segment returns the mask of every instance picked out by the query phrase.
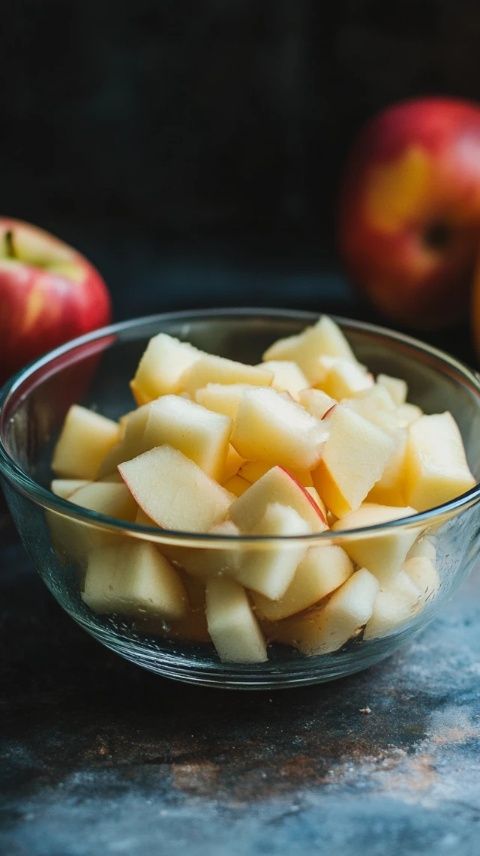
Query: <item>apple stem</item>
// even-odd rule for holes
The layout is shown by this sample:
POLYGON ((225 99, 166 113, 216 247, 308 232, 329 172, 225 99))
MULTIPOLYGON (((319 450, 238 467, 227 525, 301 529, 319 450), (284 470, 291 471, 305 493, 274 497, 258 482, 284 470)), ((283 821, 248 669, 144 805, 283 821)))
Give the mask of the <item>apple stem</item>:
POLYGON ((10 229, 6 231, 5 235, 6 255, 7 258, 15 259, 16 257, 14 242, 13 237, 13 230, 10 229))

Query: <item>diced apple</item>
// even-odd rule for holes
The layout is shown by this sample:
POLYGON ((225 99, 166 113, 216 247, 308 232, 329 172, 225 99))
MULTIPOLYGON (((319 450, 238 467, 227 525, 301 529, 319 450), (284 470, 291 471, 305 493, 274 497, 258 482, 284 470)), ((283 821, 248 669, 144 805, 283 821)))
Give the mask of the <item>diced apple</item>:
POLYGON ((191 368, 187 370, 182 379, 182 389, 190 393, 194 393, 199 389, 211 383, 220 384, 249 384, 255 386, 270 386, 273 379, 272 373, 262 368, 245 364, 217 356, 204 354, 191 368))
POLYGON ((220 575, 230 575, 238 569, 241 560, 242 550, 241 543, 233 540, 241 534, 238 528, 232 521, 227 520, 217 524, 210 529, 208 534, 222 538, 223 535, 227 540, 226 544, 213 546, 180 547, 176 548, 175 559, 193 577, 204 579, 209 576, 220 575))
POLYGON ((432 535, 422 535, 414 544, 407 554, 407 560, 411 558, 428 558, 434 565, 436 562, 436 552, 435 540, 432 535))
POLYGON ((385 430, 388 429, 393 430, 398 427, 396 420, 396 408, 387 390, 383 387, 377 384, 370 385, 370 387, 360 391, 356 396, 343 404, 354 410, 362 416, 385 430))
MULTIPOLYGON (((376 575, 382 583, 389 581, 399 572, 406 558, 408 552, 419 535, 418 529, 413 527, 408 529, 403 527, 397 529, 393 528, 390 532, 377 534, 371 533, 346 540, 343 548, 356 563, 367 568, 370 572, 376 575)), ((331 527, 335 531, 345 531, 387 523, 394 520, 409 517, 417 512, 411 507, 392 507, 366 503, 358 509, 347 514, 331 527)))
POLYGON ((52 469, 56 475, 61 477, 90 480, 95 478, 101 463, 108 451, 118 442, 120 433, 117 423, 95 412, 78 405, 73 405, 67 413, 60 436, 55 447, 52 463, 52 469))
POLYGON ((271 463, 262 461, 245 461, 239 471, 239 475, 252 484, 262 477, 267 472, 271 469, 271 463))
POLYGON ((406 500, 421 511, 443 504, 466 492, 475 486, 476 482, 468 466, 460 432, 455 421, 449 411, 441 414, 422 416, 410 425, 406 456, 406 500))
POLYGON ((68 499, 72 503, 104 515, 128 521, 134 521, 137 510, 137 506, 130 492, 123 483, 91 482, 75 491, 68 499))
POLYGON ((184 617, 169 624, 168 635, 172 637, 195 643, 206 643, 210 641, 206 618, 205 585, 202 580, 193 578, 184 573, 181 577, 187 593, 187 612, 184 617))
POLYGON ((407 441, 407 433, 405 428, 399 427, 396 417, 396 409, 387 390, 376 383, 371 389, 354 399, 344 402, 345 406, 353 410, 384 431, 393 439, 393 449, 381 477, 375 484, 368 495, 368 501, 386 505, 405 505, 405 460, 407 441))
MULTIPOLYGON (((252 484, 264 475, 272 466, 270 462, 256 461, 245 461, 239 471, 239 475, 252 484)), ((305 487, 313 487, 313 483, 311 474, 309 470, 302 470, 291 468, 287 469, 294 479, 305 487)))
POLYGON ((327 430, 320 420, 315 419, 302 407, 274 389, 259 389, 245 394, 240 403, 231 442, 240 454, 247 459, 267 461, 283 466, 304 469, 309 469, 319 462, 327 436, 327 430))
POLYGON ((339 649, 360 631, 371 617, 379 585, 377 578, 366 569, 360 569, 354 573, 331 596, 325 605, 313 609, 300 616, 285 620, 280 626, 277 638, 297 648, 305 654, 327 654, 339 649))
POLYGON ((320 389, 311 388, 300 391, 298 396, 299 402, 305 409, 318 419, 324 419, 327 415, 335 407, 337 401, 320 389))
POLYGON ((440 587, 440 579, 438 571, 433 561, 429 557, 425 556, 413 556, 406 561, 403 567, 404 572, 408 575, 420 592, 420 601, 423 607, 435 597, 440 587))
POLYGON ((406 402, 406 403, 399 405, 396 410, 396 420, 398 425, 405 428, 407 427, 420 418, 423 414, 421 408, 416 405, 406 402))
POLYGON ((195 399, 198 403, 212 411, 223 414, 229 417, 233 420, 236 418, 239 403, 245 392, 250 391, 256 387, 250 383, 208 383, 207 385, 196 390, 195 395, 195 399))
POLYGON ((118 613, 135 617, 146 614, 158 616, 167 621, 181 618, 187 611, 187 596, 178 574, 153 544, 147 542, 123 543, 94 550, 89 555, 82 595, 84 602, 96 613, 118 613))
POLYGON ((234 476, 238 474, 240 475, 240 470, 244 462, 244 460, 230 443, 227 450, 227 454, 222 475, 221 482, 224 483, 234 476))
POLYGON ((386 505, 405 505, 405 464, 407 444, 407 434, 405 429, 397 427, 396 431, 391 433, 390 435, 394 441, 394 448, 381 477, 372 488, 367 497, 368 502, 376 503, 386 505))
POLYGON ((324 356, 344 358, 356 362, 355 357, 346 339, 338 326, 333 320, 326 316, 322 316, 314 326, 308 328, 298 335, 279 340, 267 349, 263 357, 264 361, 273 360, 286 360, 296 362, 312 385, 316 384, 325 374, 325 367, 319 363, 319 358, 324 356))
POLYGON ((239 497, 248 490, 251 485, 248 481, 237 474, 224 483, 224 488, 235 496, 239 497))
POLYGON ((317 490, 311 485, 307 485, 303 484, 305 490, 310 496, 321 511, 322 515, 326 521, 327 518, 327 510, 323 501, 319 495, 317 490))
POLYGON ((367 640, 376 638, 391 634, 409 621, 413 617, 411 608, 406 600, 396 597, 391 591, 379 591, 376 598, 371 618, 368 620, 364 633, 364 639, 367 640))
POLYGON ((265 361, 260 365, 265 369, 271 372, 273 376, 272 386, 277 390, 287 392, 295 399, 297 399, 299 391, 309 387, 309 382, 300 368, 295 362, 284 360, 272 360, 265 361))
POLYGON ((381 478, 394 447, 393 440, 386 433, 358 414, 343 405, 337 405, 328 421, 330 433, 324 448, 322 458, 318 466, 312 473, 314 485, 329 509, 338 517, 342 517, 350 511, 358 508, 376 482, 381 478))
MULTIPOLYGON (((273 543, 259 544, 258 547, 245 549, 238 568, 232 573, 236 580, 246 587, 273 600, 277 600, 282 597, 292 581, 297 567, 307 551, 307 544, 285 541, 278 544, 273 543)), ((310 528, 303 518, 292 508, 276 503, 268 505, 262 517, 248 534, 281 537, 310 534, 310 528)))
MULTIPOLYGON (((87 553, 95 548, 117 543, 119 537, 117 533, 105 530, 90 523, 75 520, 49 511, 48 518, 53 542, 61 554, 80 562, 84 560, 87 553)), ((69 502, 106 516, 128 521, 135 520, 137 506, 124 483, 87 482, 84 486, 78 489, 68 497, 69 502)))
POLYGON ((144 451, 165 444, 177 449, 194 462, 212 478, 218 479, 223 471, 227 454, 231 429, 231 421, 229 417, 211 411, 194 402, 177 395, 166 395, 150 405, 143 437, 144 451))
POLYGON ((155 401, 141 406, 122 417, 122 436, 120 440, 107 454, 100 465, 97 478, 102 478, 116 471, 119 464, 136 456, 147 450, 144 441, 144 434, 151 408, 155 401))
POLYGON ((141 359, 131 385, 136 399, 138 404, 144 404, 162 395, 179 391, 181 378, 187 369, 195 363, 202 356, 202 352, 198 350, 188 343, 182 342, 177 339, 166 334, 161 333, 151 339, 141 359))
POLYGON ((305 556, 298 566, 292 581, 282 597, 277 601, 271 600, 261 594, 254 593, 253 598, 256 610, 259 616, 271 621, 280 620, 307 609, 334 591, 348 579, 353 572, 353 566, 351 560, 341 547, 332 545, 310 547, 305 556))
POLYGON ((63 499, 67 499, 76 491, 90 483, 88 480, 74 479, 54 479, 51 483, 51 489, 53 493, 63 499))
POLYGON ((221 487, 196 464, 177 450, 165 445, 153 449, 119 466, 121 475, 138 504, 149 517, 162 528, 193 532, 205 532, 226 516, 231 500, 231 495, 221 487))
POLYGON ((321 532, 327 528, 325 520, 321 510, 306 490, 284 469, 278 466, 272 468, 249 488, 244 494, 233 502, 230 508, 230 517, 242 532, 251 532, 253 528, 263 516, 269 504, 276 502, 294 509, 308 525, 311 532, 321 532))
POLYGON ((220 577, 213 577, 208 580, 206 590, 206 610, 208 630, 219 657, 224 662, 247 663, 263 662, 267 660, 267 653, 265 641, 254 615, 245 592, 241 586, 233 580, 220 577))
POLYGON ((378 384, 387 390, 394 404, 398 405, 402 405, 407 401, 408 388, 405 380, 380 373, 377 377, 377 384, 378 384))
POLYGON ((327 371, 326 375, 318 383, 322 390, 333 399, 339 400, 352 397, 372 387, 374 383, 372 377, 363 366, 348 359, 344 359, 338 358, 333 360, 333 363, 327 371))

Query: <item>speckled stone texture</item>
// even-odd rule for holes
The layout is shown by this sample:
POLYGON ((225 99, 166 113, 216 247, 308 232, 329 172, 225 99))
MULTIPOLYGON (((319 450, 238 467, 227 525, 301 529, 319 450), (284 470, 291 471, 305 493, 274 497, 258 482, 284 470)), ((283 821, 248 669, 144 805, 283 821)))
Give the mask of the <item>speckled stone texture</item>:
POLYGON ((404 854, 478 854, 480 850, 480 635, 479 576, 471 578, 442 617, 408 647, 369 672, 325 686, 272 693, 243 693, 198 689, 163 680, 125 663, 87 637, 57 606, 35 574, 8 524, 4 525, 0 565, 1 705, 0 733, 2 746, 0 852, 14 856, 88 856, 99 853, 138 856, 183 852, 203 856, 318 852, 346 856, 364 852, 372 856, 404 854))

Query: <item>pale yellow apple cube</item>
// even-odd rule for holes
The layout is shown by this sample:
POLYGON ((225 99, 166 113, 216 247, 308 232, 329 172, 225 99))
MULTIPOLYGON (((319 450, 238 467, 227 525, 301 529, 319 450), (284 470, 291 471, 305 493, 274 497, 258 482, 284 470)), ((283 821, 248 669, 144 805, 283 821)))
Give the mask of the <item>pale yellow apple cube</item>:
POLYGON ((348 359, 337 358, 333 360, 331 367, 327 371, 325 377, 319 381, 318 386, 332 399, 339 400, 352 397, 372 388, 374 384, 372 377, 363 366, 348 359))
POLYGON ((324 605, 282 622, 275 636, 280 640, 294 646, 307 655, 331 653, 339 649, 360 631, 371 617, 379 587, 378 579, 366 569, 360 569, 354 573, 335 591, 324 605))
POLYGON ((305 375, 311 385, 315 385, 325 374, 325 367, 318 359, 324 357, 339 357, 356 362, 355 357, 344 335, 336 323, 327 316, 322 316, 314 326, 308 328, 298 335, 279 340, 269 347, 263 356, 264 361, 275 360, 286 360, 296 362, 305 375))
POLYGON ((201 405, 212 411, 223 414, 234 420, 236 417, 240 401, 244 393, 255 388, 254 384, 244 383, 208 383, 207 385, 195 391, 195 400, 201 405))
POLYGON ((254 592, 253 599, 256 610, 261 617, 271 621, 277 621, 308 609, 341 586, 353 574, 353 565, 349 557, 341 547, 332 545, 310 547, 302 561, 298 564, 292 581, 282 597, 276 601, 254 592))
POLYGON ((177 449, 193 461, 212 478, 217 479, 222 475, 227 455, 231 430, 231 419, 223 414, 215 413, 200 405, 180 396, 166 395, 150 405, 143 437, 144 451, 165 444, 177 449))
POLYGON ((90 483, 88 480, 76 479, 54 479, 51 483, 51 491, 60 498, 67 499, 76 491, 90 483))
POLYGON ((271 360, 262 362, 261 366, 272 373, 273 377, 272 385, 276 390, 288 392, 294 399, 298 399, 298 393, 303 389, 309 387, 308 381, 301 369, 295 362, 284 360, 271 360))
POLYGON ((319 465, 312 473, 314 485, 327 506, 337 517, 342 517, 350 511, 358 509, 374 484, 381 478, 394 447, 393 440, 389 435, 358 414, 343 405, 337 405, 328 420, 329 433, 319 465))
POLYGON ((408 387, 405 380, 380 373, 377 377, 377 383, 385 389, 387 390, 392 400, 395 405, 402 405, 406 402, 408 393, 408 387))
POLYGON ((120 465, 119 470, 132 495, 143 510, 156 524, 166 529, 188 532, 206 532, 216 523, 226 517, 231 501, 231 495, 206 474, 200 467, 176 449, 164 445, 146 452, 135 458, 120 465))
POLYGON ((150 340, 138 366, 136 373, 132 381, 132 385, 135 397, 140 396, 137 402, 143 404, 164 394, 178 392, 180 387, 180 380, 187 369, 191 366, 202 356, 202 352, 198 350, 188 343, 179 340, 164 333, 160 333, 150 340))
POLYGON ((439 414, 422 416, 410 425, 406 456, 406 500, 421 511, 438 506, 466 492, 475 486, 476 482, 468 467, 461 435, 455 420, 449 412, 439 414))
POLYGON ((181 383, 182 389, 192 394, 211 383, 220 384, 247 384, 255 386, 272 386, 273 374, 265 369, 209 354, 205 354, 184 373, 181 383))
POLYGON ((297 403, 273 389, 259 389, 245 394, 240 403, 231 442, 242 457, 252 460, 260 460, 287 467, 309 469, 319 462, 327 436, 327 430, 320 420, 316 419, 297 403))
POLYGON ((337 403, 337 401, 322 390, 314 388, 309 388, 299 392, 298 397, 299 403, 316 418, 321 420, 328 416, 337 403))
POLYGON ((326 521, 321 509, 303 486, 298 483, 287 470, 277 466, 272 468, 260 478, 240 497, 233 502, 229 510, 229 516, 242 532, 251 532, 253 528, 264 515, 269 504, 277 502, 294 509, 308 525, 311 532, 321 532, 327 528, 326 521))
MULTIPOLYGON (((393 528, 387 533, 376 534, 371 533, 358 537, 353 537, 345 541, 344 548, 348 554, 357 564, 367 568, 370 572, 376 575, 382 583, 389 581, 399 572, 410 549, 419 535, 419 529, 414 527, 407 528, 403 527, 397 529, 393 528)), ((383 524, 399 519, 409 517, 417 512, 413 507, 394 507, 365 503, 358 509, 347 514, 332 526, 333 531, 345 531, 383 524)))
POLYGON ((142 617, 146 614, 159 617, 167 621, 180 619, 187 612, 187 595, 178 573, 153 544, 143 541, 128 544, 124 541, 120 544, 94 550, 90 553, 83 587, 82 599, 96 613, 117 613, 134 617, 142 617))
MULTIPOLYGON (((284 541, 276 544, 269 542, 244 550, 238 569, 233 572, 235 579, 247 588, 260 593, 275 601, 282 597, 293 579, 297 566, 304 557, 308 544, 284 541)), ((310 535, 310 528, 303 518, 294 509, 279 503, 270 503, 262 517, 248 534, 276 537, 310 535)))
POLYGON ((246 663, 263 662, 267 660, 266 644, 245 592, 243 588, 232 579, 217 577, 212 577, 207 580, 206 593, 206 610, 208 630, 219 657, 223 662, 246 663))
POLYGON ((72 405, 67 413, 60 436, 54 450, 52 462, 52 469, 57 476, 69 478, 90 480, 96 478, 101 463, 106 454, 119 441, 120 431, 117 423, 93 411, 78 405, 72 405))

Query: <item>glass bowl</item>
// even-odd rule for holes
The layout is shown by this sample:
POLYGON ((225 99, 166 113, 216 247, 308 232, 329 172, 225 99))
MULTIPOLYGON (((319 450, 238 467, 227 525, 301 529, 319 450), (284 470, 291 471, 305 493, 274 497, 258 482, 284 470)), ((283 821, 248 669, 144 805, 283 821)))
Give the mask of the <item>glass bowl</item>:
MULTIPOLYGON (((128 383, 149 339, 162 330, 209 352, 255 364, 273 340, 297 333, 318 319, 311 313, 253 309, 167 313, 115 325, 68 343, 24 369, 2 389, 0 401, 0 477, 11 513, 25 547, 50 592, 73 619, 100 642, 128 660, 161 675, 197 684, 249 689, 260 689, 320 683, 362 670, 383 659, 428 624, 474 565, 479 549, 478 505, 480 486, 442 506, 405 519, 354 531, 281 538, 217 536, 172 532, 110 518, 79 507, 54 495, 49 489, 51 453, 66 412, 72 403, 78 402, 116 419, 134 407, 128 383), (308 656, 285 644, 269 643, 267 662, 251 664, 221 663, 206 636, 202 585, 191 577, 187 578, 190 622, 168 626, 143 615, 98 615, 81 599, 86 556, 92 545, 132 544, 132 539, 152 541, 178 567, 196 565, 226 564, 247 549, 252 557, 269 550, 295 550, 333 543, 341 546, 354 538, 380 538, 393 534, 411 534, 434 541, 439 582, 438 590, 398 628, 380 638, 365 639, 361 630, 337 652, 308 656)), ((477 480, 480 472, 480 388, 478 376, 456 360, 411 338, 372 325, 336 318, 359 358, 375 373, 380 372, 407 379, 410 399, 428 413, 452 410, 462 433, 470 466, 477 480)), ((264 631, 271 640, 277 635, 267 625, 264 631)))

